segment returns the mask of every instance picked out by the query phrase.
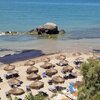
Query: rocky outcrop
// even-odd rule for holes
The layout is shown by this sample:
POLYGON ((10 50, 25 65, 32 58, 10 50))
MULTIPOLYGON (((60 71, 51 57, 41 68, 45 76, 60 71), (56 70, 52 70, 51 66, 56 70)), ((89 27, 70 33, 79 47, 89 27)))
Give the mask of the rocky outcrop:
POLYGON ((59 33, 58 26, 56 24, 52 23, 47 23, 38 27, 34 30, 31 30, 30 33, 33 33, 31 32, 36 33, 41 35, 42 34, 58 34, 59 33))
POLYGON ((12 31, 7 31, 6 30, 5 35, 16 35, 20 33, 13 31, 12 31))
POLYGON ((47 23, 43 25, 38 27, 37 29, 36 27, 36 29, 39 35, 40 34, 44 34, 42 33, 51 34, 58 34, 59 33, 57 25, 53 23, 47 23))

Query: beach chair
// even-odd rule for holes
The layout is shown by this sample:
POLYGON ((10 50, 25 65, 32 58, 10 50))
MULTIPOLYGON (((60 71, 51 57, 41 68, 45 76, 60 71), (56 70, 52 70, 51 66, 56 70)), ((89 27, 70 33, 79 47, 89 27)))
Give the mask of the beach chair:
POLYGON ((54 87, 50 87, 48 90, 54 93, 58 92, 56 91, 58 90, 54 87))
POLYGON ((26 91, 28 92, 32 91, 31 90, 29 86, 26 86, 26 91))
POLYGON ((0 76, 0 82, 3 82, 3 80, 0 76))
POLYGON ((49 80, 48 83, 50 85, 54 84, 53 83, 52 80, 49 80))
POLYGON ((48 97, 48 96, 47 92, 39 91, 38 93, 43 95, 44 97, 48 97))
POLYGON ((43 72, 42 75, 43 78, 46 78, 47 76, 45 72, 43 72))

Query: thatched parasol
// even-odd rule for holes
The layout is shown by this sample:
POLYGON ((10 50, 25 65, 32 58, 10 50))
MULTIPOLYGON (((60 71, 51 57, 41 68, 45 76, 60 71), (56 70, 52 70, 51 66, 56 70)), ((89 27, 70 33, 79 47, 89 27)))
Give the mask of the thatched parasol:
POLYGON ((60 62, 56 64, 59 66, 67 66, 68 65, 68 61, 66 60, 62 60, 60 61, 58 61, 60 62))
POLYGON ((35 89, 39 89, 44 87, 44 83, 40 81, 36 81, 30 84, 30 88, 35 89))
POLYGON ((11 78, 13 79, 9 79, 8 82, 9 85, 18 85, 19 84, 20 86, 21 82, 21 81, 15 78, 11 78))
POLYGON ((38 72, 38 68, 32 66, 28 68, 26 72, 28 73, 26 74, 31 74, 32 72, 37 73, 38 72))
POLYGON ((23 89, 17 88, 13 88, 7 92, 14 95, 21 95, 25 93, 23 89))
POLYGON ((35 63, 35 61, 30 60, 28 61, 23 65, 28 66, 33 66, 35 63))
POLYGON ((7 71, 11 71, 15 69, 15 66, 13 65, 8 64, 8 65, 4 67, 4 70, 7 71))
POLYGON ((71 75, 71 76, 75 78, 77 77, 77 73, 75 72, 73 72, 69 74, 71 75))
POLYGON ((56 59, 63 60, 67 59, 66 58, 66 55, 62 55, 62 54, 58 56, 56 56, 56 59))
POLYGON ((26 78, 29 80, 36 80, 41 79, 41 76, 37 74, 33 73, 32 73, 26 78))
POLYGON ((50 69, 48 68, 54 67, 54 65, 50 63, 45 63, 41 66, 39 66, 45 69, 50 69))
POLYGON ((80 57, 78 58, 76 58, 75 61, 77 61, 84 62, 84 58, 80 57))
POLYGON ((80 64, 84 62, 84 58, 80 57, 78 58, 76 58, 74 62, 76 65, 80 64))
POLYGON ((63 78, 60 76, 54 76, 52 79, 53 82, 56 83, 64 83, 65 82, 64 78, 63 78))
POLYGON ((43 61, 48 63, 49 61, 50 63, 50 59, 51 58, 47 57, 43 59, 43 61))
POLYGON ((77 53, 74 53, 71 55, 76 56, 80 56, 82 54, 79 52, 75 52, 77 53))
POLYGON ((50 76, 55 75, 58 71, 56 69, 52 68, 50 70, 49 68, 46 72, 47 75, 50 76))
POLYGON ((71 66, 66 66, 65 68, 64 66, 62 70, 65 74, 67 72, 71 72, 74 68, 71 66))

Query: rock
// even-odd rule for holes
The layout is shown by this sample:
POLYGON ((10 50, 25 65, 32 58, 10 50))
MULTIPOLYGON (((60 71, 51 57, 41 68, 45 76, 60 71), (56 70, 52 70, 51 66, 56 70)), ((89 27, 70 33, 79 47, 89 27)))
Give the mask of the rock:
POLYGON ((18 33, 19 32, 11 31, 6 31, 5 34, 8 35, 17 35, 18 33))
POLYGON ((59 34, 63 34, 66 33, 65 30, 61 29, 59 32, 59 34))
POLYGON ((40 26, 35 29, 33 29, 26 33, 29 34, 34 35, 32 34, 37 35, 44 35, 49 34, 47 35, 54 34, 64 34, 66 32, 64 30, 60 30, 59 32, 58 27, 55 23, 47 23, 45 24, 40 26))
POLYGON ((53 23, 47 23, 38 27, 34 30, 29 31, 31 32, 37 32, 39 34, 58 34, 59 33, 57 25, 53 23))
POLYGON ((42 33, 51 34, 58 34, 59 33, 57 25, 53 23, 47 23, 43 25, 38 27, 37 29, 36 27, 36 29, 39 35, 40 34, 44 34, 42 33))

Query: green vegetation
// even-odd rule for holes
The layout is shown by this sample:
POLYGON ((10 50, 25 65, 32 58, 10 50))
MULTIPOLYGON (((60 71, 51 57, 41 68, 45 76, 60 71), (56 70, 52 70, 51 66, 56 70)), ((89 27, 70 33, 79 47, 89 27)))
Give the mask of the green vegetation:
POLYGON ((30 93, 29 94, 25 96, 25 100, 45 100, 45 97, 40 93, 34 96, 32 95, 34 94, 30 93))
MULTIPOLYGON (((39 93, 36 95, 34 97, 32 93, 28 93, 23 100, 46 100, 46 97, 43 96, 43 94, 39 93)), ((8 99, 9 100, 18 100, 18 98, 16 97, 13 99, 11 98, 13 97, 9 96, 8 99)))
POLYGON ((83 84, 80 86, 78 96, 78 100, 100 100, 100 61, 98 60, 93 59, 89 59, 88 62, 86 62, 81 65, 81 72, 83 76, 83 84))

